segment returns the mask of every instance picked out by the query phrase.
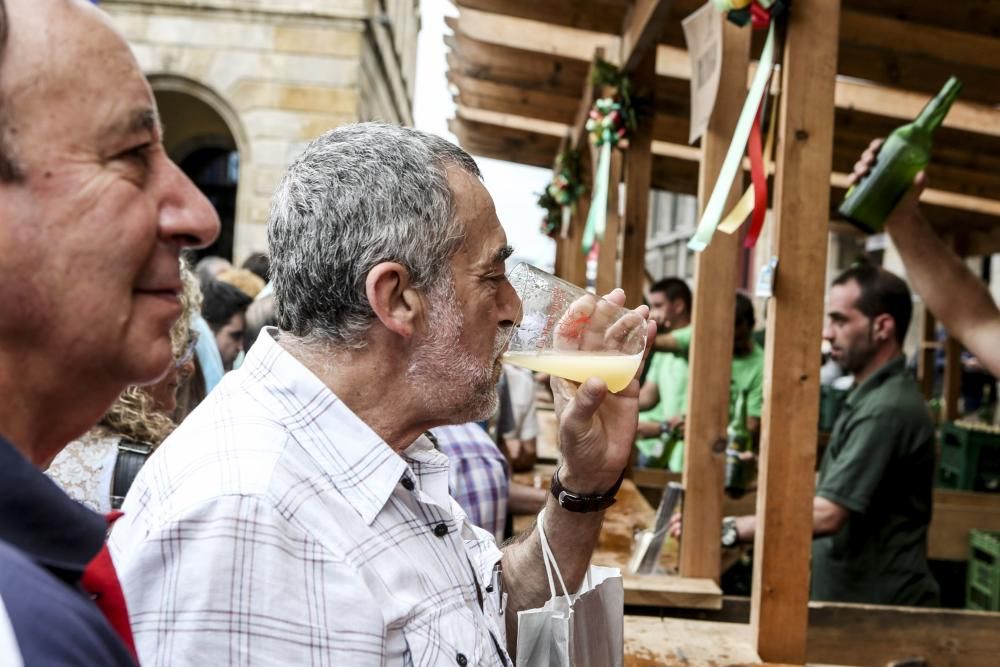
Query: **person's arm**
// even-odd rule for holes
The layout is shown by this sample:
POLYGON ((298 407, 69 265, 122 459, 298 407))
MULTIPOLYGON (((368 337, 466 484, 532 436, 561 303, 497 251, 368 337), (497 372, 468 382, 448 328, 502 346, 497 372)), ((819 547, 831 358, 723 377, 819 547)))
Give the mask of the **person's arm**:
POLYGON ((653 350, 657 352, 662 352, 679 353, 684 351, 682 344, 669 332, 656 334, 653 350))
MULTIPOLYGON (((609 393, 604 382, 593 378, 578 386, 555 377, 552 382, 556 413, 559 418, 559 439, 563 460, 559 475, 566 490, 585 495, 603 494, 615 485, 629 461, 637 424, 639 385, 637 378, 624 390, 616 394, 609 393)), ((517 611, 543 606, 550 596, 542 555, 537 526, 522 539, 506 546, 503 551, 502 569, 504 587, 508 594, 506 614, 508 650, 514 655, 517 639, 517 611)), ((563 509, 550 493, 547 498, 544 518, 546 535, 567 586, 574 592, 581 585, 599 536, 604 512, 576 513, 563 509)), ((623 305, 625 296, 621 290, 616 290, 605 298, 615 304, 623 305)), ((647 321, 648 341, 653 339, 656 325, 647 321)), ((649 311, 643 306, 636 310, 644 319, 649 311)))
MULTIPOLYGON (((919 198, 927 182, 926 175, 922 172, 917 175, 911 188, 886 220, 886 228, 902 258, 912 285, 936 318, 995 375, 1000 375, 1000 312, 987 287, 937 235, 919 207, 919 198)), ((880 139, 872 142, 855 167, 851 179, 852 184, 868 171, 875 160, 882 143, 880 139)))
POLYGON ((660 400, 659 393, 659 389, 657 383, 649 378, 642 386, 639 393, 639 410, 648 410, 656 406, 660 400))
MULTIPOLYGON (((849 513, 847 509, 825 498, 817 496, 813 500, 813 537, 820 537, 835 534, 842 528, 848 517, 849 513)), ((742 543, 752 543, 755 537, 757 524, 755 515, 747 515, 736 518, 737 542, 742 543)))

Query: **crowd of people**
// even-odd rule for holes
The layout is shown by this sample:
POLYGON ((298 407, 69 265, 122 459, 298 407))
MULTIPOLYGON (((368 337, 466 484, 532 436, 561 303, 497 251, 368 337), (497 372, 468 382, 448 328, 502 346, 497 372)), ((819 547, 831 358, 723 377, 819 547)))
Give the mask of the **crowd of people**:
MULTIPOLYGON (((657 350, 644 377, 615 395, 596 377, 579 384, 551 378, 561 461, 546 490, 512 482, 511 471, 532 466, 537 433, 531 376, 499 360, 520 303, 505 275, 510 248, 475 161, 460 148, 427 133, 373 122, 338 128, 315 139, 288 167, 271 204, 267 254, 255 254, 239 270, 212 256, 190 269, 182 255, 210 245, 219 232, 217 213, 165 153, 153 94, 126 43, 102 12, 84 1, 0 0, 0 391, 0 658, 11 665, 386 664, 513 665, 518 611, 541 607, 550 596, 537 525, 510 541, 509 513, 544 511, 544 531, 569 590, 578 589, 637 440, 643 456, 676 468, 683 460, 683 438, 667 452, 662 434, 682 429, 692 295, 681 280, 658 282, 637 314, 648 321, 648 348, 657 350)), ((835 427, 821 467, 814 508, 813 586, 816 597, 929 604, 938 593, 925 568, 934 436, 915 385, 904 373, 900 347, 910 320, 910 292, 901 279, 867 266, 841 274, 831 287, 825 339, 857 385, 835 427)), ((917 204, 923 176, 887 223, 920 294, 942 322, 994 373, 1000 372, 1000 312, 978 280, 936 240, 917 204)), ((733 368, 734 391, 749 396, 749 427, 758 431, 763 377, 751 302, 737 296, 733 368)), ((731 544, 753 538, 753 516, 724 521, 723 540, 731 544)), ((878 151, 874 143, 855 169, 864 174, 878 151)), ((626 296, 617 289, 604 297, 621 306, 626 296)))

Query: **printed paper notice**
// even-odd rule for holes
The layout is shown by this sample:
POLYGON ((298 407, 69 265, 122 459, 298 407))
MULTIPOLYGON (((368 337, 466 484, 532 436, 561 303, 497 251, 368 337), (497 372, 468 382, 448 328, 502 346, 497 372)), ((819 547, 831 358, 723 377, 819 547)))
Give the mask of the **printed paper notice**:
POLYGON ((681 21, 690 58, 691 116, 690 120, 689 143, 693 144, 706 130, 716 99, 720 77, 722 54, 722 17, 711 0, 681 21))

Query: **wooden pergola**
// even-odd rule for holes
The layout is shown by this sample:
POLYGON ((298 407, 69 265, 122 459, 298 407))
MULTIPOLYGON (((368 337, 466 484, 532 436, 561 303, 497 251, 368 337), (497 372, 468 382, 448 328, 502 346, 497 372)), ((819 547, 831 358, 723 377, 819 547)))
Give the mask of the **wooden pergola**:
MULTIPOLYGON (((983 255, 1000 249, 1000 2, 958 0, 948 3, 895 0, 795 0, 789 20, 780 75, 779 127, 770 203, 774 216, 771 253, 779 259, 778 279, 768 305, 763 416, 750 637, 761 660, 804 665, 807 656, 809 568, 819 392, 817 343, 821 334, 828 231, 843 227, 831 212, 844 194, 848 173, 870 140, 913 118, 950 74, 962 79, 965 87, 938 134, 924 204, 929 217, 963 255, 983 255)), ((595 95, 588 75, 597 56, 616 64, 629 75, 635 91, 653 101, 654 114, 641 117, 625 154, 615 151, 611 182, 624 182, 624 203, 611 188, 607 227, 598 262, 597 292, 621 285, 634 303, 642 295, 649 188, 697 195, 703 209, 718 174, 747 89, 752 53, 759 53, 761 35, 728 23, 724 26, 723 67, 716 107, 701 145, 689 146, 689 62, 679 20, 701 7, 704 0, 456 0, 460 16, 449 20, 449 80, 454 86, 457 114, 449 126, 465 149, 478 155, 548 168, 562 147, 585 148, 584 122, 595 95)), ((682 578, 719 580, 724 434, 728 418, 734 299, 741 246, 739 236, 719 234, 697 258, 684 479, 686 496, 680 568, 682 578)), ((578 206, 569 238, 559 241, 556 265, 559 275, 583 285, 586 265, 579 244, 590 202, 578 206)), ((728 198, 731 205, 743 190, 739 178, 728 198)), ((954 367, 946 384, 956 383, 954 367)))

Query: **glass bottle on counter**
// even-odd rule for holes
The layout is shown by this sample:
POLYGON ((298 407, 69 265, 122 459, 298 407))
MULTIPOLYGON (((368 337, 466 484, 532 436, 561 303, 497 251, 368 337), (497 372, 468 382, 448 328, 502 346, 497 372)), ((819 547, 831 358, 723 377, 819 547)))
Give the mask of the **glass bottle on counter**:
POLYGON ((727 438, 725 480, 725 491, 731 498, 739 498, 746 494, 750 466, 742 457, 752 451, 752 437, 747 425, 747 390, 742 390, 738 395, 734 414, 727 428, 727 438))

